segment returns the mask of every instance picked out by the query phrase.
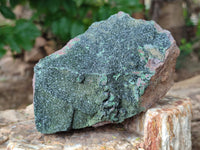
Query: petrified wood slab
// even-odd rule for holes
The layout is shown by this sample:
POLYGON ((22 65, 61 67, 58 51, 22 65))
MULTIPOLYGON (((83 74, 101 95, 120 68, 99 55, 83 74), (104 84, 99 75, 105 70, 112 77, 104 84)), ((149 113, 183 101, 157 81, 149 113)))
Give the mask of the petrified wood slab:
POLYGON ((173 87, 168 92, 168 94, 173 95, 175 95, 183 97, 187 97, 191 98, 192 108, 192 123, 191 127, 192 141, 192 150, 199 150, 200 148, 200 75, 198 75, 189 79, 185 80, 175 83, 173 87))

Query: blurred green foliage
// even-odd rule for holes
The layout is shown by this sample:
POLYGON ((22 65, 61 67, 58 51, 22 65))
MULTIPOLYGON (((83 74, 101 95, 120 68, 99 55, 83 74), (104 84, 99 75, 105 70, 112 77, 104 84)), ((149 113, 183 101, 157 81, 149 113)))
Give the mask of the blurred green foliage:
POLYGON ((192 43, 191 42, 187 42, 186 39, 182 39, 181 42, 181 44, 179 48, 180 48, 181 54, 185 56, 186 55, 190 54, 191 53, 193 49, 192 48, 192 43))
MULTIPOLYGON (((186 57, 187 57, 194 51, 193 46, 197 41, 197 44, 200 40, 200 21, 199 19, 197 26, 196 33, 195 37, 191 38, 192 39, 186 40, 184 37, 181 41, 181 45, 179 46, 180 50, 180 56, 178 58, 176 66, 177 69, 181 68, 183 65, 181 64, 185 61, 186 57)), ((200 59, 200 49, 199 51, 198 49, 197 54, 199 57, 200 59)), ((195 25, 190 23, 189 26, 193 26, 195 25)), ((186 21, 186 25, 187 27, 187 23, 186 21)))
POLYGON ((188 9, 186 8, 183 9, 183 14, 185 22, 185 24, 187 27, 194 26, 194 23, 192 21, 188 12, 188 9))
MULTIPOLYGON (((193 45, 198 42, 200 41, 200 18, 198 18, 198 24, 196 25, 192 22, 191 17, 188 12, 188 9, 184 8, 186 9, 183 9, 183 15, 185 20, 185 24, 186 28, 191 28, 191 26, 194 31, 195 31, 195 35, 192 37, 187 37, 187 41, 184 37, 181 41, 181 43, 179 47, 180 49, 180 55, 177 60, 176 67, 178 69, 179 69, 184 66, 183 63, 185 63, 186 58, 193 52, 194 52, 194 50, 193 45)), ((200 50, 198 50, 197 55, 199 55, 199 59, 200 57, 200 50)))
POLYGON ((61 0, 57 1, 53 0, 0 0, 0 12, 5 18, 13 20, 13 24, 7 25, 9 24, 0 25, 0 56, 2 56, 6 53, 5 46, 9 46, 12 51, 18 53, 22 50, 29 50, 32 48, 35 38, 48 32, 52 32, 58 40, 62 41, 66 41, 84 32, 93 22, 105 19, 111 15, 119 11, 123 11, 127 13, 131 14, 135 12, 142 11, 144 7, 138 0, 61 0), (23 19, 16 19, 15 15, 13 12, 13 10, 17 4, 28 6, 34 12, 31 18, 27 20, 23 19), (40 31, 36 26, 40 26, 40 31))
POLYGON ((196 35, 198 38, 199 41, 200 39, 200 18, 198 22, 196 35))
POLYGON ((182 64, 185 60, 188 55, 193 51, 192 46, 193 43, 190 41, 189 42, 185 39, 183 38, 181 41, 181 45, 179 46, 180 50, 180 54, 178 58, 177 57, 176 69, 178 69, 182 67, 183 65, 182 64))
POLYGON ((176 69, 180 69, 183 65, 182 64, 187 56, 192 52, 192 43, 191 42, 187 42, 186 39, 183 38, 181 41, 181 45, 179 46, 180 50, 180 54, 178 58, 177 59, 176 65, 176 69))
MULTIPOLYGON (((196 41, 200 41, 200 19, 199 19, 197 27, 196 37, 196 41)), ((197 52, 200 60, 200 50, 197 51, 199 52, 197 52)))
POLYGON ((33 23, 23 19, 19 19, 18 21, 17 19, 14 26, 5 25, 7 26, 1 26, 0 29, 0 56, 3 56, 6 52, 6 50, 4 48, 5 45, 11 46, 10 47, 13 52, 21 53, 21 49, 29 50, 31 49, 35 38, 39 36, 40 34, 40 32, 33 23))

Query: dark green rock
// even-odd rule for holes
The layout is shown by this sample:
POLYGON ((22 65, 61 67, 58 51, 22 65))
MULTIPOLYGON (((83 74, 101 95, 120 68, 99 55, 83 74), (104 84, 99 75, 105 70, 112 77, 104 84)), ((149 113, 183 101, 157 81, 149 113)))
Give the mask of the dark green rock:
POLYGON ((146 21, 133 19, 127 14, 120 12, 103 21, 93 23, 85 33, 78 36, 70 41, 64 48, 57 52, 40 60, 34 69, 34 101, 35 121, 38 131, 49 134, 61 131, 67 131, 71 129, 77 129, 82 128, 106 121, 118 123, 141 112, 144 108, 140 107, 140 98, 149 84, 151 78, 155 73, 155 69, 147 63, 151 60, 154 60, 155 65, 164 61, 166 49, 170 47, 171 43, 166 33, 158 32, 153 21, 146 21))

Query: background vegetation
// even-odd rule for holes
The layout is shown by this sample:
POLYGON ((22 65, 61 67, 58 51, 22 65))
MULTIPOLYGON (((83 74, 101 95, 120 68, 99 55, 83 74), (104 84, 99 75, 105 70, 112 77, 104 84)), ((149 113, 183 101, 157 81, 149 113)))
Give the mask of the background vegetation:
MULTIPOLYGON (((93 22, 105 19, 119 11, 123 11, 128 13, 131 15, 138 12, 144 12, 145 16, 144 15, 145 19, 150 19, 149 9, 145 8, 144 1, 140 0, 60 0, 58 1, 52 0, 0 0, 0 13, 6 18, 10 20, 9 22, 0 22, 0 57, 4 56, 9 48, 13 54, 15 54, 30 50, 33 46, 36 37, 41 36, 48 40, 50 35, 58 45, 63 46, 68 40, 85 31, 93 22), (13 11, 17 5, 22 5, 27 8, 31 10, 32 15, 28 18, 25 19, 16 17, 13 11)), ((191 15, 188 9, 184 9, 183 13, 186 27, 196 27, 195 32, 195 36, 191 37, 184 37, 181 39, 180 46, 181 54, 178 60, 177 68, 181 67, 183 60, 194 50, 193 45, 195 42, 200 40, 200 20, 197 25, 194 25, 190 18, 191 15)), ((196 53, 200 55, 200 51, 196 53)))
POLYGON ((2 56, 6 53, 5 46, 9 46, 12 52, 20 53, 22 49, 25 50, 29 50, 32 48, 35 38, 41 35, 45 36, 49 31, 53 34, 56 41, 62 43, 74 37, 79 34, 84 32, 93 22, 105 19, 111 15, 116 13, 120 10, 131 14, 138 11, 140 11, 145 7, 139 3, 139 0, 90 0, 61 0, 57 1, 51 0, 4 0, 0 0, 0 11, 3 16, 8 19, 13 21, 9 24, 0 24, 0 56, 2 56), (33 13, 29 19, 18 19, 13 12, 13 10, 17 4, 24 5, 30 7, 33 13))

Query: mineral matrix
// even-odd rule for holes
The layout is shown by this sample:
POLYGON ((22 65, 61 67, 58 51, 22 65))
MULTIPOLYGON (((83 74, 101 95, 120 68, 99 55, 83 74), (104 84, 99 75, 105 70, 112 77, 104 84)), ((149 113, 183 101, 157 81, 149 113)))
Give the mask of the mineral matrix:
POLYGON ((119 123, 130 117, 134 116, 144 110, 140 105, 140 98, 150 83, 151 77, 155 75, 155 69, 158 64, 162 63, 165 59, 166 50, 172 45, 166 33, 158 31, 155 27, 155 22, 133 19, 127 13, 119 12, 106 20, 93 23, 85 33, 80 35, 69 41, 65 47, 40 61, 34 68, 34 102, 35 122, 38 131, 47 134, 74 129, 82 128, 94 125, 103 122, 110 122, 119 123))

